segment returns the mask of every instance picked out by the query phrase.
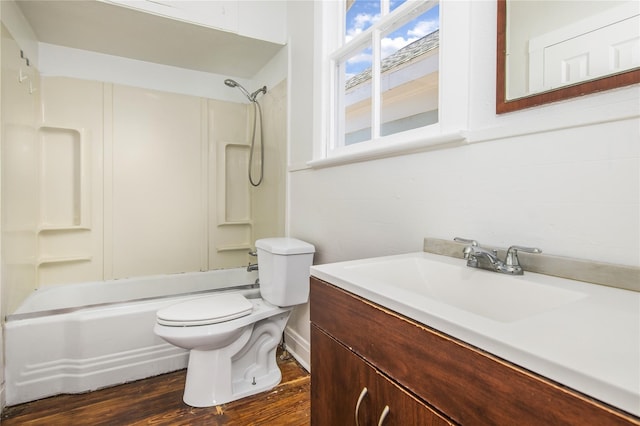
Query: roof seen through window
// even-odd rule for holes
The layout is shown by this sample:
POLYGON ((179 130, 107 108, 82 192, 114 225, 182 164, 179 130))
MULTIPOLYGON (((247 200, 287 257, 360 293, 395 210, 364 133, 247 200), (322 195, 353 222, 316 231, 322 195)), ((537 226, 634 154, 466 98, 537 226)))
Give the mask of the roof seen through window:
MULTIPOLYGON (((383 59, 393 54, 404 47, 421 39, 439 29, 439 6, 436 5, 422 15, 390 33, 383 36, 381 40, 381 55, 383 59)), ((380 19, 380 0, 354 0, 346 15, 345 42, 348 42, 380 19)), ((368 48, 353 56, 346 63, 347 70, 346 75, 347 80, 371 67, 371 49, 368 48)), ((390 10, 391 12, 407 0, 390 0, 390 10)))

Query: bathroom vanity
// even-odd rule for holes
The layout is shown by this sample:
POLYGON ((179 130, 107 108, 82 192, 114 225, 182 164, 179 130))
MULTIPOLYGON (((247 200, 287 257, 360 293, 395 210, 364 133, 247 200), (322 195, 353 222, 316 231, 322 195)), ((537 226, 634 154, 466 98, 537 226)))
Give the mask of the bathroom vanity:
POLYGON ((321 266, 312 268, 312 275, 320 275, 322 279, 312 276, 310 297, 312 386, 311 395, 312 406, 311 411, 312 425, 358 424, 413 425, 477 424, 560 425, 639 425, 638 417, 509 361, 433 327, 390 309, 345 289, 344 281, 339 278, 334 286, 321 266))

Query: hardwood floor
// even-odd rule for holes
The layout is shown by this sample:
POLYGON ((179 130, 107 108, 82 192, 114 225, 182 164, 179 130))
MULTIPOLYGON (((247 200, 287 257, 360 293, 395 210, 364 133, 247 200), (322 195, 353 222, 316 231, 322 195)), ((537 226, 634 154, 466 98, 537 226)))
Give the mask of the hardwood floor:
POLYGON ((305 426, 310 424, 310 376, 292 357, 284 361, 277 357, 283 377, 282 382, 273 390, 226 404, 208 408, 193 408, 183 403, 182 398, 186 369, 176 372, 83 394, 61 395, 6 408, 2 414, 2 426, 23 425, 45 425, 49 426, 86 425, 232 425, 245 426, 250 425, 305 426))

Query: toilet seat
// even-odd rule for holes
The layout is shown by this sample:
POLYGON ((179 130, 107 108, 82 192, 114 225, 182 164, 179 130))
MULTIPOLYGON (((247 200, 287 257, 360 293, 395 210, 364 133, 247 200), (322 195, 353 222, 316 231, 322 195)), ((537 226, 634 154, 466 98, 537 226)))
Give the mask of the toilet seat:
POLYGON ((179 327, 192 326, 200 326, 221 323, 249 315, 253 309, 253 304, 241 294, 235 293, 231 293, 205 297, 196 299, 169 306, 157 312, 157 322, 162 325, 179 327))

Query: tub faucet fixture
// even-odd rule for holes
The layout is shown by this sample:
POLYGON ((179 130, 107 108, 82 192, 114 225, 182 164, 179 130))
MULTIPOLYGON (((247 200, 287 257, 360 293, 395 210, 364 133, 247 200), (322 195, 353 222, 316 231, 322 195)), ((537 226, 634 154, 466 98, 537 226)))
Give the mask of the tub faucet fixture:
MULTIPOLYGON (((257 271, 258 269, 258 265, 257 263, 253 264, 250 261, 247 267, 247 272, 257 271)), ((251 250, 248 252, 249 256, 256 257, 257 257, 257 250, 251 250)), ((256 280, 256 285, 258 282, 258 280, 256 280)))
POLYGON ((518 251, 530 253, 541 253, 541 249, 518 246, 510 246, 507 251, 505 261, 500 260, 496 250, 489 250, 482 247, 474 240, 470 240, 457 237, 453 240, 459 242, 468 244, 463 250, 463 256, 467 261, 467 266, 489 270, 496 272, 513 275, 523 275, 523 270, 521 266, 517 255, 518 251))

